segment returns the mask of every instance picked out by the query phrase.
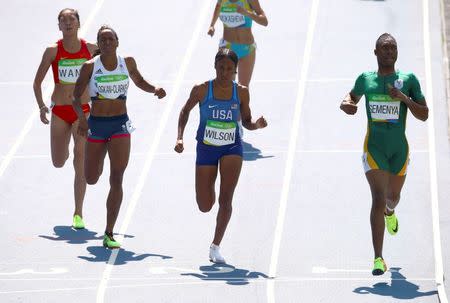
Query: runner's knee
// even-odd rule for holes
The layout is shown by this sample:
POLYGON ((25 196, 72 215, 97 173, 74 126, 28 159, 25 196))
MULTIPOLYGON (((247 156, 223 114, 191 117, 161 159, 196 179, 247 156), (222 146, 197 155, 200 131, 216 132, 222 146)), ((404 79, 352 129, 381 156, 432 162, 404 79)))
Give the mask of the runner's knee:
POLYGON ((396 203, 394 202, 398 202, 400 199, 400 193, 390 193, 388 196, 387 200, 396 203))
POLYGON ((96 184, 98 181, 101 174, 96 173, 95 171, 86 167, 85 170, 85 177, 87 184, 92 185, 96 184))
POLYGON ((220 199, 219 201, 220 208, 222 211, 226 211, 231 213, 232 211, 232 205, 231 201, 228 201, 224 203, 220 203, 220 199))
POLYGON ((209 203, 211 202, 207 203, 198 203, 199 210, 204 213, 206 213, 210 211, 212 209, 213 203, 209 203))
POLYGON ((73 163, 75 171, 82 171, 82 170, 84 167, 84 151, 78 150, 80 149, 76 150, 74 148, 74 154, 73 163))
POLYGON ((231 193, 223 193, 223 191, 220 195, 219 200, 219 204, 222 209, 229 209, 231 212, 232 206, 232 202, 233 194, 231 193))
POLYGON ((52 162, 54 166, 54 167, 59 168, 63 167, 65 163, 69 156, 68 152, 65 156, 65 157, 52 156, 52 162))
POLYGON ((99 175, 87 175, 86 173, 85 177, 86 179, 86 183, 90 185, 92 185, 96 184, 99 178, 99 175))
POLYGON ((196 198, 199 210, 202 212, 206 213, 210 211, 212 208, 214 204, 214 197, 199 197, 199 195, 197 195, 197 198, 196 198))
POLYGON ((110 183, 111 187, 122 187, 123 177, 124 172, 121 170, 111 170, 110 179, 110 183))
POLYGON ((383 194, 373 194, 372 197, 372 209, 381 209, 384 211, 386 203, 386 196, 383 194))

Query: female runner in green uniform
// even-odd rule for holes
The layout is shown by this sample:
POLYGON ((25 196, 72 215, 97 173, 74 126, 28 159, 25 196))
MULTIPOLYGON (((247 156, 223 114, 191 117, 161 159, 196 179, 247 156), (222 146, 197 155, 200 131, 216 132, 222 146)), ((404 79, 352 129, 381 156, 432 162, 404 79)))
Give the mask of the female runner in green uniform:
POLYGON ((385 222, 388 232, 392 235, 397 234, 399 225, 394 210, 399 201, 402 187, 405 181, 407 168, 409 161, 409 148, 405 133, 406 117, 408 108, 417 119, 424 121, 428 119, 428 109, 418 81, 414 74, 401 72, 394 69, 398 53, 396 40, 389 34, 385 33, 378 38, 374 52, 378 62, 378 72, 365 72, 358 77, 354 87, 342 102, 340 107, 346 114, 353 115, 357 110, 357 103, 364 94, 366 98, 366 112, 368 120, 368 127, 364 145, 363 163, 367 179, 371 189, 372 203, 370 218, 375 259, 372 275, 382 275, 387 269, 382 253, 385 222))

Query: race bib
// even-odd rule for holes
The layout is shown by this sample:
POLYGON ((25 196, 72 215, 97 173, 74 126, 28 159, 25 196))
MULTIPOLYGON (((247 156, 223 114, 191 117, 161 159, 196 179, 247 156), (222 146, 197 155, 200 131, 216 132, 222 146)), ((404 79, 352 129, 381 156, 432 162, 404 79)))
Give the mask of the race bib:
POLYGON ((99 99, 116 99, 120 97, 126 95, 129 83, 128 75, 106 75, 104 76, 96 76, 95 78, 96 84, 98 89, 99 99))
POLYGON ((236 122, 223 122, 219 121, 207 120, 204 134, 203 143, 209 145, 220 146, 227 145, 235 143, 236 139, 236 122))
POLYGON ((80 71, 82 64, 88 59, 84 58, 79 58, 81 59, 63 59, 58 61, 58 74, 60 82, 60 83, 65 84, 75 84, 78 77, 79 77, 80 71))
POLYGON ((400 110, 400 101, 392 99, 390 96, 381 94, 374 94, 368 95, 369 105, 369 111, 373 122, 379 122, 398 123, 400 110))
POLYGON ((222 22, 228 27, 238 27, 245 24, 245 18, 242 14, 238 13, 237 12, 237 5, 233 5, 235 6, 231 6, 223 7, 222 6, 221 11, 219 16, 222 22))

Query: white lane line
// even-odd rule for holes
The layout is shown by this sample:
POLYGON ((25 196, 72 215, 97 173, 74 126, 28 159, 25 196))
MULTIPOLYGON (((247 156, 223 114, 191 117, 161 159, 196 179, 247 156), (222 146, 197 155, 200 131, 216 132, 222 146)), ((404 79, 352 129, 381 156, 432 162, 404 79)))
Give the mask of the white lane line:
POLYGON ((80 29, 79 34, 82 38, 83 37, 86 35, 87 31, 90 27, 95 17, 101 8, 104 2, 104 0, 96 0, 95 6, 94 7, 86 20, 84 24, 80 29))
MULTIPOLYGON (((354 82, 356 78, 318 78, 314 79, 307 79, 306 82, 309 83, 323 83, 346 82, 354 82)), ((298 79, 254 79, 251 83, 298 83, 298 79)), ((8 86, 9 85, 13 86, 26 85, 31 85, 34 83, 31 81, 6 81, 4 82, 0 82, 0 85, 8 86)), ((176 80, 171 80, 165 79, 167 80, 153 80, 151 81, 157 84, 167 84, 172 85, 176 80)), ((193 79, 189 80, 190 79, 186 79, 181 81, 182 84, 191 84, 200 83, 204 80, 198 79, 197 80, 193 79)), ((416 75, 420 81, 423 78, 416 75)), ((45 82, 49 85, 53 83, 50 82, 45 82)))
MULTIPOLYGON (((322 266, 313 266, 311 272, 311 273, 316 274, 340 273, 371 273, 371 269, 357 269, 337 268, 329 268, 322 266)), ((399 273, 401 272, 397 269, 391 268, 386 271, 388 272, 395 273, 399 273)), ((395 280, 406 280, 406 278, 386 278, 384 279, 395 280)), ((433 278, 426 278, 426 280, 431 281, 435 281, 435 279, 433 278)), ((407 280, 410 281, 409 277, 407 280)))
MULTIPOLYGON (((126 233, 138 201, 142 193, 151 165, 156 153, 159 143, 169 119, 169 116, 171 112, 179 91, 182 85, 182 81, 185 75, 193 53, 203 30, 203 26, 206 22, 210 5, 210 1, 203 1, 203 6, 200 12, 199 17, 188 46, 185 51, 183 60, 177 74, 172 91, 166 104, 165 105, 165 110, 158 125, 153 142, 146 155, 146 160, 130 201, 127 207, 125 217, 119 232, 122 235, 126 233)), ((116 259, 119 252, 119 250, 114 250, 111 254, 103 274, 97 293, 96 302, 99 303, 103 303, 108 280, 110 276, 116 259)), ((122 236, 117 236, 118 240, 123 243, 125 238, 122 236)))
MULTIPOLYGON (((188 280, 181 282, 164 282, 156 283, 134 284, 125 284, 108 286, 109 289, 126 288, 154 287, 184 285, 199 285, 222 284, 227 283, 227 281, 232 283, 243 282, 250 284, 261 284, 268 283, 274 279, 258 278, 230 278, 226 277, 210 278, 203 278, 187 277, 173 279, 176 280, 188 280)), ((277 283, 299 283, 303 282, 310 283, 311 281, 324 282, 336 282, 349 281, 360 282, 365 281, 374 283, 377 282, 384 282, 389 283, 393 281, 405 281, 405 279, 395 278, 391 279, 391 278, 333 278, 311 277, 288 277, 284 278, 277 278, 277 283)), ((0 294, 36 293, 72 291, 72 292, 84 290, 92 290, 96 287, 74 287, 72 288, 61 288, 39 289, 24 290, 4 291, 0 291, 0 294)), ((409 278, 408 276, 407 282, 423 282, 434 281, 434 278, 409 278)), ((422 284, 421 289, 424 288, 422 284)))
MULTIPOLYGON (((296 83, 299 81, 296 79, 254 79, 251 83, 296 83)), ((306 82, 321 82, 325 83, 330 82, 352 82, 356 79, 350 78, 322 78, 324 79, 318 78, 320 79, 310 79, 306 82)), ((5 81, 0 83, 0 85, 9 86, 31 85, 34 83, 31 81, 5 81)), ((160 80, 153 80, 151 81, 157 84, 173 84, 176 80, 165 79, 160 80)), ((185 79, 180 82, 186 84, 191 84, 200 83, 205 80, 197 79, 185 79)), ((147 76, 146 78, 152 78, 147 76)), ((52 84, 49 81, 48 84, 52 84)))
MULTIPOLYGON (((29 132, 33 124, 35 119, 38 117, 39 113, 34 107, 32 112, 25 122, 24 126, 21 131, 11 148, 8 152, 2 159, 0 166, 0 178, 2 177, 4 172, 9 165, 18 149, 24 140, 26 136, 29 132)), ((48 86, 45 90, 43 96, 44 100, 49 98, 52 90, 52 86, 48 86)))
MULTIPOLYGON (((410 278, 392 278, 387 276, 378 278, 368 276, 366 273, 372 272, 368 270, 352 271, 345 270, 347 271, 333 271, 333 273, 360 273, 364 274, 364 277, 320 277, 316 276, 306 277, 278 277, 274 279, 278 282, 313 281, 390 281, 426 281, 435 282, 435 278, 416 277, 410 278)), ((120 282, 129 281, 154 281, 158 282, 165 281, 187 281, 199 279, 198 277, 190 276, 182 276, 160 277, 162 276, 155 273, 153 277, 133 277, 111 278, 110 281, 120 282)), ((22 279, 16 278, 7 279, 3 278, 0 281, 28 281, 37 282, 60 281, 98 281, 98 278, 93 278, 89 277, 85 278, 80 277, 78 278, 64 278, 23 278, 22 279)), ((218 276, 214 277, 209 277, 205 276, 201 278, 203 280, 209 280, 213 281, 218 280, 246 280, 251 281, 258 279, 260 282, 273 280, 272 278, 258 277, 249 277, 231 276, 227 275, 222 277, 218 276)), ((202 271, 197 270, 184 274, 200 274, 202 271)), ((115 286, 108 286, 109 289, 115 286)), ((321 274, 320 272, 312 274, 321 274)), ((91 289, 95 289, 95 287, 91 287, 91 289)))
MULTIPOLYGON (((362 155, 362 150, 358 149, 352 150, 348 150, 342 149, 344 150, 297 150, 293 152, 296 153, 355 153, 361 153, 362 155)), ((287 148, 286 150, 271 150, 249 151, 244 151, 243 154, 260 154, 263 156, 268 156, 274 154, 283 154, 288 152, 287 148)), ((18 155, 13 157, 13 159, 31 159, 29 160, 38 159, 50 159, 50 155, 45 155, 41 154, 41 155, 35 154, 37 155, 18 155)), ((156 156, 165 156, 180 157, 180 155, 173 152, 159 152, 153 154, 156 156)), ((142 152, 137 152, 135 153, 131 153, 130 157, 140 157, 148 155, 142 152)), ((428 153, 428 150, 410 150, 410 154, 423 153, 428 153)), ((197 153, 192 151, 193 152, 183 152, 183 155, 194 155, 197 153)))
POLYGON ((428 134, 430 177, 431 208, 432 212, 433 230, 434 257, 435 263, 435 278, 437 286, 439 298, 441 303, 448 303, 447 295, 445 291, 443 263, 441 242, 440 227, 439 222, 440 218, 439 213, 438 188, 436 153, 435 126, 434 119, 434 107, 433 86, 431 62, 431 48, 430 25, 430 21, 429 0, 423 0, 423 31, 425 63, 425 68, 427 95, 427 101, 429 109, 428 122, 428 134))
MULTIPOLYGON (((300 119, 302 110, 302 106, 305 93, 307 78, 311 55, 315 26, 318 13, 319 0, 313 0, 311 6, 310 15, 307 28, 308 29, 305 44, 305 48, 303 58, 301 62, 301 68, 293 120, 289 142, 285 171, 279 206, 278 214, 276 224, 270 265, 269 270, 269 277, 275 277, 277 272, 277 267, 281 241, 283 230, 288 197, 290 186, 296 148, 300 124, 300 119)), ((274 294, 275 280, 270 280, 267 285, 267 299, 269 303, 275 303, 275 292, 274 294)))
POLYGON ((309 79, 305 81, 310 82, 317 82, 322 83, 339 82, 354 82, 355 80, 355 78, 320 78, 316 79, 309 79))
MULTIPOLYGON (((33 81, 0 81, 0 85, 5 86, 31 86, 33 83, 33 81)), ((43 87, 44 86, 47 86, 52 84, 52 82, 42 82, 43 87)))
POLYGON ((0 272, 0 276, 20 275, 29 274, 45 275, 49 275, 60 274, 68 272, 68 269, 66 268, 52 268, 54 267, 50 268, 50 271, 34 271, 36 270, 30 268, 22 269, 18 270, 14 272, 0 272))
MULTIPOLYGON (((311 271, 313 274, 317 274, 338 273, 371 273, 371 269, 357 269, 337 268, 329 268, 322 266, 313 266, 311 271)), ((397 269, 391 268, 386 271, 393 273, 395 273, 401 272, 397 269)), ((432 278, 428 278, 428 280, 433 280, 432 278)))
MULTIPOLYGON (((405 281, 405 278, 392 278, 387 276, 375 278, 370 275, 366 275, 367 272, 371 272, 370 270, 350 271, 347 270, 343 271, 332 271, 338 273, 345 273, 349 272, 354 273, 363 273, 364 277, 330 277, 306 276, 302 277, 296 276, 285 276, 274 278, 279 282, 306 281, 401 281, 405 281)), ((161 277, 162 274, 155 274, 151 277, 132 277, 128 276, 124 277, 111 278, 110 281, 120 282, 121 281, 154 281, 158 282, 165 281, 187 281, 200 279, 198 277, 194 276, 190 276, 187 274, 198 274, 203 271, 196 270, 191 272, 186 272, 184 276, 161 277)), ((0 281, 25 281, 36 282, 59 281, 98 281, 98 278, 87 277, 69 278, 59 277, 61 278, 22 278, 0 279, 0 281)), ((205 276, 201 278, 203 280, 209 280, 213 281, 218 280, 253 280, 258 280, 261 282, 265 282, 268 280, 274 280, 271 278, 266 278, 262 276, 256 277, 246 277, 226 275, 227 276, 214 276, 210 274, 212 276, 205 276)), ((434 277, 430 278, 422 277, 408 277, 407 281, 426 281, 435 282, 434 277)), ((112 288, 118 285, 111 285, 107 288, 112 288)), ((93 285, 90 289, 96 289, 93 285)), ((316 275, 321 273, 312 273, 316 275)), ((390 269, 388 272, 392 272, 390 269)))
POLYGON ((370 273, 371 271, 372 270, 362 269, 331 269, 326 267, 320 266, 313 266, 311 272, 314 274, 318 274, 337 273, 370 273))
MULTIPOLYGON (((33 108, 32 112, 26 121, 21 131, 16 140, 7 154, 2 160, 0 164, 0 178, 2 177, 7 167, 8 167, 19 147, 22 144, 30 130, 35 120, 39 115, 39 111, 33 108)), ((84 37, 87 31, 95 16, 105 0, 97 0, 95 4, 94 8, 90 13, 86 21, 80 29, 79 34, 80 37, 84 37)), ((49 99, 52 91, 53 86, 49 85, 51 86, 47 86, 43 94, 43 98, 44 102, 49 99)))
MULTIPOLYGON (((307 79, 306 82, 311 83, 316 83, 314 82, 322 83, 345 82, 354 82, 356 78, 318 78, 314 79, 307 79)), ((298 79, 252 79, 252 83, 298 83, 298 79)), ((182 81, 183 84, 190 83, 188 84, 195 83, 200 83, 205 80, 199 79, 186 79, 182 81)), ((174 82, 175 81, 167 79, 165 80, 154 81, 157 83, 166 84, 170 84, 174 82)))
MULTIPOLYGON (((441 14, 440 16, 442 36, 442 47, 444 67, 445 83, 446 92, 447 110, 447 118, 450 122, 450 75, 449 68, 450 70, 449 61, 449 57, 447 48, 448 42, 445 32, 446 33, 447 26, 445 16, 445 5, 444 0, 440 0, 440 8, 441 14)), ((450 123, 448 123, 448 135, 450 138, 450 123)))

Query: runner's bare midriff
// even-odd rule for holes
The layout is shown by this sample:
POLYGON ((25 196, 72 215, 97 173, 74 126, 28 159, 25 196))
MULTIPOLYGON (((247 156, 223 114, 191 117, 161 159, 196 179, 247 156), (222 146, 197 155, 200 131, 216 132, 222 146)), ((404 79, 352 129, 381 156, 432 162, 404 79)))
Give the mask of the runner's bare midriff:
POLYGON ((127 112, 126 105, 125 101, 121 100, 116 100, 105 99, 101 100, 96 100, 92 102, 91 113, 91 115, 101 117, 109 117, 121 115, 125 114, 127 112))
POLYGON ((254 42, 254 38, 250 28, 230 28, 224 27, 224 30, 223 39, 227 41, 232 43, 245 44, 253 44, 254 42))
MULTIPOLYGON (((51 97, 52 102, 56 105, 72 105, 73 97, 73 93, 75 85, 69 84, 64 84, 56 83, 55 86, 53 93, 51 97)), ((80 99, 82 104, 88 103, 90 99, 89 94, 87 88, 80 99)))

